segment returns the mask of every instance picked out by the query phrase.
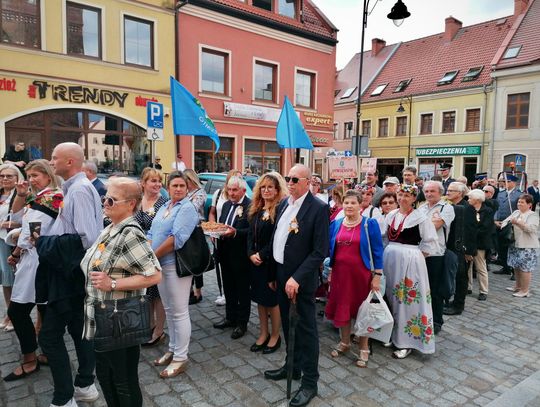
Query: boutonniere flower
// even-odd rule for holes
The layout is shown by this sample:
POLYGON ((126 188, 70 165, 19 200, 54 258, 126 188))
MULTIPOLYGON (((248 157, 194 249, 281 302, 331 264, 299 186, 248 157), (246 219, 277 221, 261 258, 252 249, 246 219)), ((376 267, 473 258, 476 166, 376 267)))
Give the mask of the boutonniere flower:
POLYGON ((289 233, 294 232, 296 235, 299 231, 299 226, 298 222, 296 218, 295 218, 293 219, 292 219, 289 225, 288 231, 289 233))
POLYGON ((155 213, 155 209, 153 206, 147 210, 146 213, 150 216, 155 216, 156 212, 155 213))
POLYGON ((268 210, 265 210, 263 214, 262 219, 264 221, 268 221, 270 218, 270 214, 268 210))
POLYGON ((239 218, 241 218, 243 214, 243 208, 244 207, 240 206, 236 209, 236 216, 239 218))

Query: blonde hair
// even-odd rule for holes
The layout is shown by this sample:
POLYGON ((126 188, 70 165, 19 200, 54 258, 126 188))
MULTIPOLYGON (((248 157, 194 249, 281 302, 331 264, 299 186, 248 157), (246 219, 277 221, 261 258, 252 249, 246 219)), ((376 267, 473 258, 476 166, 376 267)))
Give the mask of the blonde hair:
MULTIPOLYGON (((33 161, 26 165, 25 170, 27 172, 31 170, 37 171, 43 174, 48 176, 50 180, 49 186, 54 189, 56 189, 60 186, 52 168, 48 161, 44 159, 38 159, 33 161)), ((32 191, 36 193, 40 191, 32 191)))
POLYGON ((155 177, 161 179, 159 180, 163 183, 162 173, 158 170, 154 168, 150 167, 147 167, 142 170, 141 176, 140 185, 143 192, 144 192, 144 184, 150 179, 155 177))
POLYGON ((13 164, 9 163, 5 164, 0 165, 0 173, 5 170, 7 169, 11 170, 15 172, 17 177, 17 182, 24 180, 24 177, 18 167, 13 164))
MULTIPOLYGON (((198 188, 202 188, 199 178, 195 171, 192 169, 187 169, 183 171, 184 175, 188 181, 194 185, 198 188)), ((188 187, 189 189, 189 184, 188 187)))
POLYGON ((135 180, 125 177, 116 177, 112 179, 109 179, 108 186, 109 188, 113 187, 118 188, 121 193, 125 199, 130 200, 134 200, 135 202, 134 212, 138 212, 142 198, 142 188, 139 182, 135 180))
POLYGON ((269 213, 273 223, 275 221, 276 213, 276 209, 281 200, 288 195, 288 189, 284 179, 279 173, 273 171, 263 175, 258 179, 253 191, 253 196, 248 215, 249 219, 253 218, 259 211, 263 209, 265 205, 265 201, 262 196, 261 189, 264 184, 271 182, 278 192, 275 199, 266 209, 269 213))

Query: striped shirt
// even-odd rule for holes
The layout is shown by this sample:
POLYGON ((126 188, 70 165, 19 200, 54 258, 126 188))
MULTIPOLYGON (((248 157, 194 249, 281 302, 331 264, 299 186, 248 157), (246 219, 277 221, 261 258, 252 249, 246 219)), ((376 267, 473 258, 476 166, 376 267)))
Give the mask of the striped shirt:
POLYGON ((62 187, 64 194, 64 206, 61 210, 55 222, 47 234, 51 236, 67 234, 78 234, 81 239, 83 247, 87 249, 95 242, 100 233, 103 228, 103 215, 101 201, 99 195, 96 190, 82 171, 65 181, 62 187))

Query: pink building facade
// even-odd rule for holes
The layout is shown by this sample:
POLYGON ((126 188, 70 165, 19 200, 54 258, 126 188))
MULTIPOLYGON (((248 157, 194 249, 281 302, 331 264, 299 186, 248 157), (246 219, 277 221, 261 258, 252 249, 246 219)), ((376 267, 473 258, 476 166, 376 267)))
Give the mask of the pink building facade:
MULTIPOLYGON (((279 148, 276 143, 275 130, 284 98, 288 96, 299 115, 315 147, 331 146, 332 140, 335 63, 336 29, 309 0, 290 2, 278 0, 240 2, 236 0, 191 1, 178 10, 178 63, 179 81, 199 99, 216 125, 221 141, 220 151, 214 155, 214 146, 210 139, 203 137, 179 137, 179 147, 186 165, 198 171, 223 172, 233 168, 248 169, 258 175, 271 169, 284 173, 292 166, 292 153, 279 148)), ((304 151, 302 155, 306 164, 311 165, 313 155, 304 151)))

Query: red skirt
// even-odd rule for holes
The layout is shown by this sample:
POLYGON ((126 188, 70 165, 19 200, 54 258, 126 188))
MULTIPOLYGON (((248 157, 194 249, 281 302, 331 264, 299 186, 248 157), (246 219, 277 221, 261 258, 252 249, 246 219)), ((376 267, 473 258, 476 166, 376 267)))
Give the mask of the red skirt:
POLYGON ((360 227, 359 225, 351 230, 342 225, 336 236, 334 255, 334 259, 331 276, 330 289, 328 300, 325 311, 326 317, 333 322, 335 327, 340 327, 348 325, 351 319, 355 319, 359 308, 362 303, 368 296, 371 286, 371 272, 365 266, 360 254, 360 227))

